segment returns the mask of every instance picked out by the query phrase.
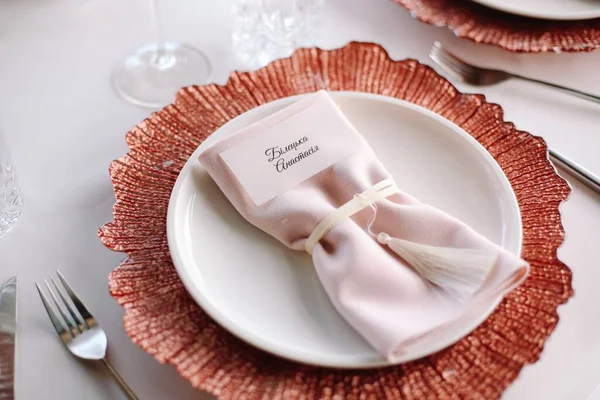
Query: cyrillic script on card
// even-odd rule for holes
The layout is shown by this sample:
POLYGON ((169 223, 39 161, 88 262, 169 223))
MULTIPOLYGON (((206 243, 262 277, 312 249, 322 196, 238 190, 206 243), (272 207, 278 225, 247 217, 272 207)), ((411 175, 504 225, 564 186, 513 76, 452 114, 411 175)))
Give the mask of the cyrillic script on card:
POLYGON ((264 123, 265 129, 254 134, 242 142, 224 151, 220 155, 232 171, 257 206, 261 205, 332 165, 361 148, 362 137, 349 122, 329 96, 319 93, 298 101, 312 103, 307 107, 288 116, 285 109, 276 114, 279 121, 274 124, 262 121, 257 124, 264 123))

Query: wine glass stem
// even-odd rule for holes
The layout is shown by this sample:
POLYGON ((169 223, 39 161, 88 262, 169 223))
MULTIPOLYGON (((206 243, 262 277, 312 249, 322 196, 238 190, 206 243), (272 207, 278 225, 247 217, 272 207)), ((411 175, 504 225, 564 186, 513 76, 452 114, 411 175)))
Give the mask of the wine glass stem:
POLYGON ((164 62, 165 54, 165 45, 163 35, 162 22, 159 13, 159 0, 151 0, 151 16, 154 27, 155 28, 157 52, 156 57, 156 62, 160 64, 164 62))

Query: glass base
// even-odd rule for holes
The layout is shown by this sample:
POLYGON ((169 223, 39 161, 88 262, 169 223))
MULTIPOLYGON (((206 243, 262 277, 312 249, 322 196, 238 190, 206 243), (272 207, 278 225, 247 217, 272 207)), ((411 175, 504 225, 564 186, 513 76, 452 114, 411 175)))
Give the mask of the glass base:
POLYGON ((178 90, 186 86, 206 84, 211 74, 210 62, 204 53, 190 46, 176 42, 167 42, 160 46, 153 44, 142 47, 135 53, 127 57, 115 70, 112 78, 115 89, 125 100, 140 106, 155 108, 162 107, 172 102, 178 90))

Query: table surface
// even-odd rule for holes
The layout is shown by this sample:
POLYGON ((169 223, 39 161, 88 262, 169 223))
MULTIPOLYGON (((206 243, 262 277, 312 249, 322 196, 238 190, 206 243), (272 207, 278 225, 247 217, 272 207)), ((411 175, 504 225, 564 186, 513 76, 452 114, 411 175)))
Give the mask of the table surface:
MULTIPOLYGON (((103 247, 95 234, 98 227, 110 220, 114 197, 107 169, 110 162, 126 152, 124 134, 151 112, 120 100, 109 84, 111 69, 128 53, 154 39, 149 10, 151 0, 7 0, 0 2, 0 116, 12 153, 25 203, 21 220, 14 230, 0 241, 0 281, 15 273, 19 276, 19 314, 16 387, 18 399, 92 399, 123 398, 120 392, 102 366, 78 362, 59 343, 42 308, 33 284, 60 268, 83 297, 109 335, 109 358, 142 399, 209 399, 209 395, 195 390, 169 366, 161 365, 128 340, 122 325, 123 311, 107 293, 107 275, 124 257, 103 247)), ((559 309, 560 321, 538 362, 523 369, 518 379, 505 392, 503 399, 585 399, 598 396, 600 348, 600 292, 595 284, 600 281, 600 198, 562 172, 574 188, 572 197, 561 207, 567 238, 558 255, 574 272, 575 297, 559 309)), ((455 38, 449 30, 422 24, 389 0, 330 0, 325 15, 326 22, 318 43, 322 48, 337 48, 352 40, 370 41, 382 44, 394 59, 415 58, 429 65, 428 50, 437 39, 464 58, 600 94, 600 51, 584 54, 517 54, 455 38)), ((521 129, 546 138, 550 146, 600 175, 600 106, 531 84, 513 80, 486 89, 457 85, 462 91, 486 93, 488 100, 503 105, 506 119, 521 129)), ((231 71, 248 69, 233 54, 230 37, 232 1, 174 0, 161 2, 165 37, 182 40, 205 50, 213 64, 212 82, 225 83, 231 71)))

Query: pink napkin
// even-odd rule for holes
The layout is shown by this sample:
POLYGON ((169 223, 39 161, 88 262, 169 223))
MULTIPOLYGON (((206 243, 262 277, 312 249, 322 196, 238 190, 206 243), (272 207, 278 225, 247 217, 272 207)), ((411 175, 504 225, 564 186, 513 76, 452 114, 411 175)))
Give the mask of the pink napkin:
MULTIPOLYGON (((376 202, 376 215, 372 207, 367 207, 335 224, 312 249, 313 262, 321 282, 336 309, 355 330, 386 358, 393 361, 414 347, 422 345, 425 341, 434 340, 467 318, 468 314, 492 305, 496 299, 521 283, 528 274, 529 266, 526 262, 483 237, 461 221, 402 192, 398 192, 376 202), (383 232, 401 243, 415 244, 425 249, 434 249, 436 255, 450 254, 458 270, 475 251, 487 255, 489 262, 477 266, 482 274, 475 280, 460 281, 452 291, 436 283, 452 274, 452 270, 435 270, 437 257, 429 258, 428 271, 434 271, 436 280, 416 269, 414 260, 374 237, 373 233, 383 232), (465 262, 460 259, 464 253, 465 262)), ((304 251, 307 238, 324 218, 366 190, 391 177, 367 143, 345 117, 326 92, 322 91, 311 95, 264 119, 214 144, 200 155, 199 160, 229 200, 246 220, 276 238, 291 249, 304 251), (309 108, 320 113, 335 113, 341 119, 349 134, 361 136, 361 149, 258 207, 220 155, 224 151, 309 108)), ((318 118, 303 121, 308 131, 318 133, 320 127, 318 118)))

